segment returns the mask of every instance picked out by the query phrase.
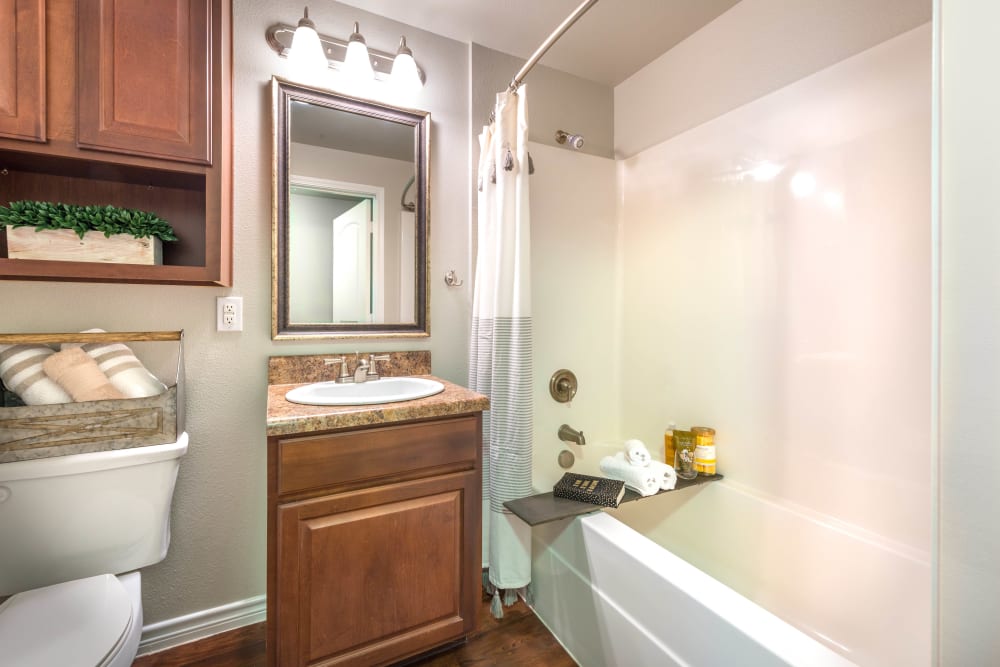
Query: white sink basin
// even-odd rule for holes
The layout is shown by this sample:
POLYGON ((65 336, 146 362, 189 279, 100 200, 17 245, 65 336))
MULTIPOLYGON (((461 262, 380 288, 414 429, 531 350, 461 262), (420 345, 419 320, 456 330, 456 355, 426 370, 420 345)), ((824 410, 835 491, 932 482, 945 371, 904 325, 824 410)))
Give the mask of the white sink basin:
POLYGON ((386 377, 381 379, 360 383, 350 383, 322 382, 298 387, 286 393, 285 398, 290 402, 311 405, 335 406, 350 405, 369 405, 412 400, 437 394, 444 390, 444 385, 437 381, 424 378, 408 377, 386 377))

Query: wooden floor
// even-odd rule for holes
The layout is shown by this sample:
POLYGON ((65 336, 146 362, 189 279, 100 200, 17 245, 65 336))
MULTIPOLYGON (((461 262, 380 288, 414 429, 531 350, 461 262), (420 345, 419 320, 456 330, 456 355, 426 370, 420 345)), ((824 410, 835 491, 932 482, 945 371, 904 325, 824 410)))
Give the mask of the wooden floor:
MULTIPOLYGON (((515 605, 504 609, 504 618, 499 620, 493 618, 489 611, 490 599, 486 598, 480 610, 479 627, 464 645, 430 657, 407 663, 407 667, 464 667, 468 666, 523 667, 574 667, 575 663, 527 606, 520 599, 515 605)), ((235 630, 200 641, 136 658, 132 667, 265 667, 264 623, 260 623, 235 630)))

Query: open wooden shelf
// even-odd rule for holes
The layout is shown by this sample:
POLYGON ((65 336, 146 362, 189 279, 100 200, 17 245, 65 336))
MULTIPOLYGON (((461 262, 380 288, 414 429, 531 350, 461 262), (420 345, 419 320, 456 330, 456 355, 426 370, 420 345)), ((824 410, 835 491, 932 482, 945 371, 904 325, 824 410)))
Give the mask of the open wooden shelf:
MULTIPOLYGON (((534 526, 562 519, 569 518, 608 508, 601 506, 554 496, 552 492, 548 492, 505 502, 504 506, 529 525, 534 526)), ((701 475, 691 480, 678 479, 674 489, 644 497, 628 488, 620 504, 642 500, 720 480, 724 477, 717 474, 708 476, 701 475)))
POLYGON ((0 62, 0 78, 12 82, 15 99, 34 99, 38 104, 17 106, 15 118, 0 117, 0 205, 23 199, 81 205, 110 205, 153 212, 171 224, 179 241, 163 243, 163 265, 9 259, 4 226, 0 228, 0 279, 222 285, 232 285, 231 0, 162 0, 137 12, 108 0, 46 3, 41 0, 28 0, 0 9, 0 25, 11 25, 18 58, 0 62), (136 45, 147 43, 158 46, 136 58, 136 45))

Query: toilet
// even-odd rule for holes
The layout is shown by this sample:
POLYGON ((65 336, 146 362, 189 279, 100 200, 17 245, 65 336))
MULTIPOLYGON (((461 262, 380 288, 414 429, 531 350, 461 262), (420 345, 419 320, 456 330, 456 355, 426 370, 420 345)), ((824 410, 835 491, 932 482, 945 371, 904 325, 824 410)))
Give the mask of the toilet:
POLYGON ((25 667, 129 667, 137 652, 143 624, 140 569, 164 559, 170 542, 170 507, 180 459, 187 452, 188 438, 185 432, 177 442, 101 452, 69 455, 0 464, 0 598, 11 596, 0 604, 0 663, 25 667))

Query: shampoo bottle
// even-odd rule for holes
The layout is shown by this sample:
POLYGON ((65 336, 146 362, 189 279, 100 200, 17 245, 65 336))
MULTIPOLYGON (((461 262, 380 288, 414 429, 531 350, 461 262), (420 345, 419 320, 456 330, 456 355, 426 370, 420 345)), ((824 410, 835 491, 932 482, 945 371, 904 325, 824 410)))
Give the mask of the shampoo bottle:
POLYGON ((675 424, 674 422, 670 422, 664 434, 664 461, 667 465, 674 466, 675 462, 675 449, 674 434, 675 424))

